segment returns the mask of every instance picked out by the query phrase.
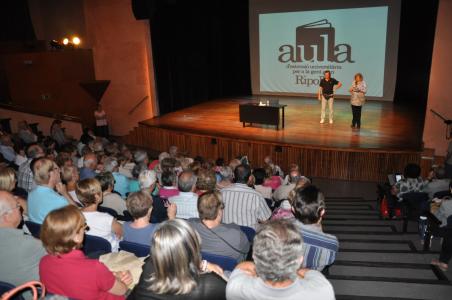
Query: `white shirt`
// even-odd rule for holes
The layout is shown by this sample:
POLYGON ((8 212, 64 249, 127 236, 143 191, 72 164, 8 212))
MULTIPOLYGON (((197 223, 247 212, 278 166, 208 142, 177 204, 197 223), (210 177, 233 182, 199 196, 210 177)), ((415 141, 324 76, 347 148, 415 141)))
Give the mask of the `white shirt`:
POLYGON ((279 201, 283 200, 288 199, 289 193, 295 188, 295 184, 293 183, 289 183, 291 184, 283 185, 282 185, 275 190, 273 194, 273 198, 275 201, 279 201))
POLYGON ((175 217, 185 219, 194 218, 198 218, 199 214, 197 208, 198 195, 192 192, 180 192, 179 195, 171 197, 168 199, 170 203, 176 204, 177 208, 177 213, 175 217))
POLYGON ((113 193, 108 193, 103 196, 103 201, 101 204, 102 207, 105 207, 110 208, 116 211, 119 215, 123 215, 124 214, 124 210, 127 210, 126 203, 127 202, 118 195, 119 194, 113 193))
POLYGON ((110 214, 94 211, 96 212, 83 212, 84 217, 85 215, 86 222, 89 227, 89 231, 86 232, 86 234, 103 238, 109 241, 112 247, 112 252, 118 252, 119 246, 119 241, 116 236, 112 229, 112 224, 114 219, 110 214))

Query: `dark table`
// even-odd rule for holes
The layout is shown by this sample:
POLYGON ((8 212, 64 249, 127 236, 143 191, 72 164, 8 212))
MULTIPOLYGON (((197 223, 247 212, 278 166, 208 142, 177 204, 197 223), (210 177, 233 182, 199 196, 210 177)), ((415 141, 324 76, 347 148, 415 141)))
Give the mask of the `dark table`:
POLYGON ((279 125, 282 124, 281 128, 284 128, 285 110, 286 104, 281 104, 259 105, 259 103, 249 103, 245 104, 239 104, 239 110, 240 122, 242 122, 244 128, 246 125, 246 123, 250 123, 251 127, 253 123, 271 125, 275 125, 277 130, 279 130, 279 125))

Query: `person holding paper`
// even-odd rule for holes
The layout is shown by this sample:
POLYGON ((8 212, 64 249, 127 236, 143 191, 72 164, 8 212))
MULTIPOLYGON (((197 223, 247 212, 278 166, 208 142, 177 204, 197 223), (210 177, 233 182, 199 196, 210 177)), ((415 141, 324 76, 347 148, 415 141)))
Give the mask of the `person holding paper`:
POLYGON ((320 81, 318 93, 318 100, 321 101, 321 118, 320 123, 323 124, 325 120, 326 108, 328 102, 329 116, 329 123, 333 125, 333 112, 334 94, 335 90, 339 89, 342 85, 342 83, 338 81, 334 78, 331 78, 331 72, 327 69, 324 73, 324 78, 320 81))
POLYGON ((367 87, 366 83, 363 79, 363 75, 360 73, 355 73, 354 80, 349 90, 351 94, 351 105, 353 117, 351 127, 359 129, 361 126, 361 115, 362 107, 365 101, 365 94, 367 91, 367 87))

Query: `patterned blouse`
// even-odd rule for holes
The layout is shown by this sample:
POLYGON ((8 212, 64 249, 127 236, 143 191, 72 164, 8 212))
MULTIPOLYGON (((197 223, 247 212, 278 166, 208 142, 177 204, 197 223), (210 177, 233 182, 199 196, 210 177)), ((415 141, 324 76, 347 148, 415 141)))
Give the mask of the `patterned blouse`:
POLYGON ((352 90, 351 100, 351 104, 355 106, 361 106, 364 104, 365 100, 365 94, 367 91, 367 87, 366 82, 363 80, 356 84, 356 81, 353 81, 351 86, 352 90))
POLYGON ((424 181, 423 179, 419 177, 420 178, 405 178, 399 181, 395 185, 398 191, 397 197, 400 198, 398 199, 403 198, 403 194, 411 192, 422 192, 425 187, 428 183, 428 181, 424 181))

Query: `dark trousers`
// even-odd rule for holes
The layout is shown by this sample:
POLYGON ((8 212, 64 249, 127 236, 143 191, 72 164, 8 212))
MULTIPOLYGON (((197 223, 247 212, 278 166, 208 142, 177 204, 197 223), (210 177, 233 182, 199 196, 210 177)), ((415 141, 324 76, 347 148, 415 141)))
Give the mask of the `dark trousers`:
POLYGON ((101 137, 108 138, 109 136, 109 130, 108 125, 104 125, 106 126, 96 126, 95 131, 96 131, 96 135, 101 137))
POLYGON ((433 236, 441 237, 443 238, 440 255, 439 261, 443 263, 448 264, 452 257, 452 227, 446 226, 440 227, 441 223, 434 215, 429 212, 426 214, 428 221, 428 231, 430 231, 433 236))
POLYGON ((357 106, 351 105, 353 117, 352 124, 352 126, 356 126, 359 128, 361 125, 361 116, 362 106, 357 106))

